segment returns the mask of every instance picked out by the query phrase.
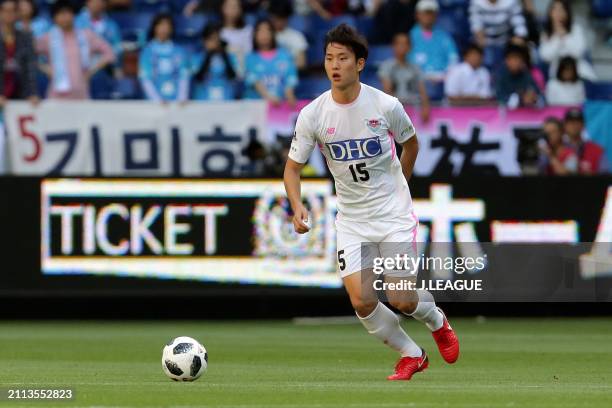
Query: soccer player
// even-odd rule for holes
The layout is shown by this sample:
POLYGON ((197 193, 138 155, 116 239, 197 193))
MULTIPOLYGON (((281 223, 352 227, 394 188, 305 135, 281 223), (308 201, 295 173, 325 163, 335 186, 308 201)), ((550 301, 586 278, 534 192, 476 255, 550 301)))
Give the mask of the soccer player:
MULTIPOLYGON (((414 215, 408 181, 412 173, 418 150, 417 138, 411 121, 398 99, 360 82, 359 75, 364 68, 368 53, 367 43, 359 33, 348 25, 342 24, 327 32, 324 45, 326 74, 331 82, 331 89, 321 95, 300 111, 284 175, 285 188, 294 213, 293 224, 296 232, 303 234, 309 231, 308 212, 301 200, 300 173, 316 144, 320 148, 334 177, 338 201, 338 215, 336 220, 338 269, 357 316, 368 332, 399 353, 400 358, 388 380, 408 380, 417 372, 423 371, 428 365, 427 354, 403 330, 395 313, 379 300, 371 285, 363 284, 369 271, 362 267, 362 243, 374 245, 375 251, 387 257, 395 256, 384 250, 385 244, 406 243, 410 246, 415 245, 418 221, 414 215), (402 145, 402 154, 398 161, 394 142, 402 145)), ((459 356, 459 345, 456 335, 428 291, 404 291, 402 296, 389 296, 390 303, 397 309, 423 323, 429 328, 444 360, 453 364, 459 356)))

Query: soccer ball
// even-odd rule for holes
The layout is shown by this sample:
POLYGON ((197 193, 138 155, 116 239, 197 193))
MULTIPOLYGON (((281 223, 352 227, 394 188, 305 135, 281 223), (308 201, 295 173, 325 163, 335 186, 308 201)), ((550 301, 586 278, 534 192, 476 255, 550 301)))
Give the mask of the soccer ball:
POLYGON ((165 374, 174 381, 193 381, 199 378, 207 369, 208 357, 206 349, 197 341, 190 337, 182 336, 173 339, 163 348, 162 361, 162 366, 165 374))

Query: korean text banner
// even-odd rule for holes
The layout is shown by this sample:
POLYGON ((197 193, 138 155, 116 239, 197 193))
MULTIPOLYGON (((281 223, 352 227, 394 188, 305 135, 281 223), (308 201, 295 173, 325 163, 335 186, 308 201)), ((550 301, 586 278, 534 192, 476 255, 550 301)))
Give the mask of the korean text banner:
POLYGON ((10 160, 9 173, 21 175, 45 175, 50 174, 88 176, 203 176, 232 175, 241 174, 248 170, 249 162, 242 152, 252 138, 265 138, 266 104, 260 101, 252 101, 209 103, 195 103, 182 106, 173 104, 165 105, 143 102, 95 101, 72 102, 46 101, 36 108, 30 104, 17 102, 8 104, 5 112, 10 160))

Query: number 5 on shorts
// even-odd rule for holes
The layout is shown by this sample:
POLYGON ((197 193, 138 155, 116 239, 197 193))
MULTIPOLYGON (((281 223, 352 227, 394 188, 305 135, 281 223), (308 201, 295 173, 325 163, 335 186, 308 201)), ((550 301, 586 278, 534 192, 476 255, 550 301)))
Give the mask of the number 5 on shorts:
POLYGON ((341 250, 337 252, 338 263, 341 271, 345 271, 344 270, 346 267, 346 263, 344 257, 343 259, 344 251, 345 250, 341 250))

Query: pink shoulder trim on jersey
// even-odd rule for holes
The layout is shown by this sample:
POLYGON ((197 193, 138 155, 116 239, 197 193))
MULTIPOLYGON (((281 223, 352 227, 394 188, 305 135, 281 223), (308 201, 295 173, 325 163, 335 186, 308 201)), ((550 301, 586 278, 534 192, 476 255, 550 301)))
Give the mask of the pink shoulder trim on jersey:
POLYGON ((390 139, 391 148, 392 160, 393 162, 396 158, 396 151, 395 142, 393 137, 393 133, 389 130, 388 131, 388 135, 390 139))

